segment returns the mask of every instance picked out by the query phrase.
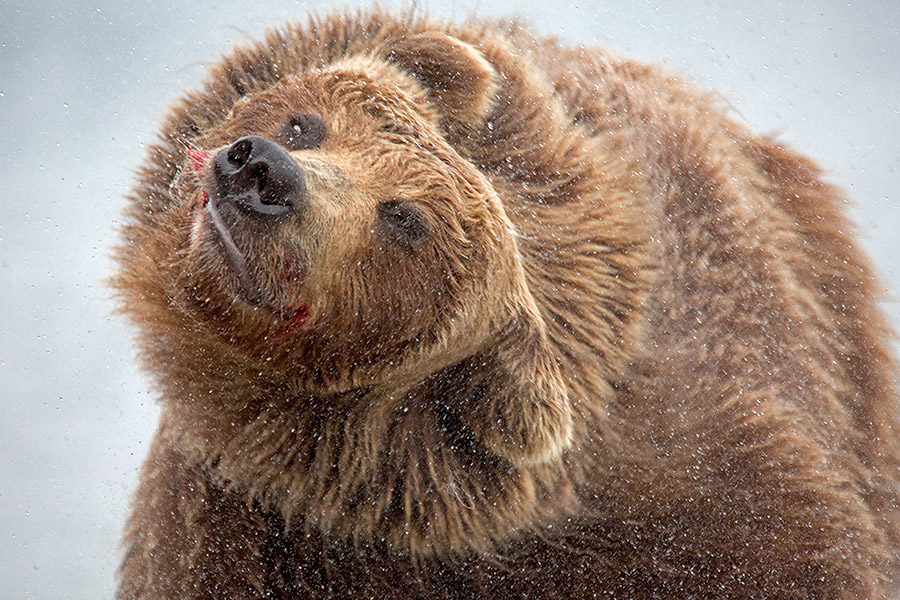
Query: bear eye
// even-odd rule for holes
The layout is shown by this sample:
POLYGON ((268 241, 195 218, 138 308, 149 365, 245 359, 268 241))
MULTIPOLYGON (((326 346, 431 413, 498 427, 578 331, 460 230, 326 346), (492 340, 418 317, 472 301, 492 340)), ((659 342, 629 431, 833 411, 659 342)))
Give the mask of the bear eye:
POLYGON ((380 203, 378 209, 379 216, 391 229, 407 239, 417 241, 422 239, 427 233, 428 227, 424 216, 421 211, 407 203, 393 200, 380 203))
POLYGON ((319 148, 325 136, 325 123, 319 116, 309 113, 295 115, 290 118, 283 129, 282 136, 285 142, 285 146, 290 150, 306 150, 319 148))

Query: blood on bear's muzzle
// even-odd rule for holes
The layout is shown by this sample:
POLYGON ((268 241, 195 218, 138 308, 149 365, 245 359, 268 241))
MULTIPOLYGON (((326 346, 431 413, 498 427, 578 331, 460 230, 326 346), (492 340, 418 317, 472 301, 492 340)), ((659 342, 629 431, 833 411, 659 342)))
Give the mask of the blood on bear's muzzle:
POLYGON ((252 135, 240 138, 228 147, 218 152, 213 161, 212 169, 216 197, 219 203, 232 203, 248 214, 261 216, 285 216, 297 211, 305 200, 306 192, 302 173, 290 155, 276 143, 260 136, 252 135))

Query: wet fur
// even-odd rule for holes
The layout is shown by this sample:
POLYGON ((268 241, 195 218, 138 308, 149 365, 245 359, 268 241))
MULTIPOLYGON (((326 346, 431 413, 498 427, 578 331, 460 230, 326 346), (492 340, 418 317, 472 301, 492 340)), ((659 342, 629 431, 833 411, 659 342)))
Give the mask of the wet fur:
MULTIPOLYGON (((139 175, 118 253, 120 270, 115 280, 123 310, 138 324, 143 363, 157 380, 164 411, 126 530, 119 598, 379 597, 886 598, 896 592, 900 539, 898 411, 886 322, 875 304, 878 289, 868 262, 853 245, 840 191, 822 182, 816 166, 773 140, 754 135, 730 118, 717 100, 663 71, 592 48, 568 49, 512 23, 454 25, 375 12, 317 19, 271 32, 263 42, 238 47, 212 67, 207 85, 176 102, 139 175), (274 129, 266 112, 235 118, 237 104, 251 111, 279 100, 283 78, 350 59, 371 61, 373 73, 402 78, 421 114, 443 134, 448 164, 465 160, 482 174, 465 185, 501 201, 474 212, 449 198, 445 218, 469 214, 443 241, 452 280, 434 279, 445 293, 414 319, 402 304, 380 314, 377 302, 422 273, 438 276, 439 255, 397 265, 394 281, 347 280, 339 273, 310 274, 341 281, 346 318, 321 319, 313 302, 308 326, 292 328, 282 273, 291 271, 279 249, 259 241, 256 270, 285 302, 269 312, 236 298, 214 256, 192 256, 190 235, 200 196, 188 149, 230 143, 251 123, 274 129), (412 328, 421 333, 401 339, 393 333, 412 328)), ((367 257, 366 239, 348 228, 347 240, 367 257)))

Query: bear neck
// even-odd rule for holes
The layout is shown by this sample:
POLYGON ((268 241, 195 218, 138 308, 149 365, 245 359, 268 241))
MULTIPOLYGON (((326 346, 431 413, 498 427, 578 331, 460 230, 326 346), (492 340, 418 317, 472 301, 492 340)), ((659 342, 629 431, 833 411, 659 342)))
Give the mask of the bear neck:
POLYGON ((315 528, 328 535, 365 544, 386 544, 389 548, 423 556, 472 551, 489 551, 524 528, 539 527, 574 509, 575 502, 570 477, 560 461, 521 469, 485 450, 450 408, 459 400, 442 397, 441 371, 411 387, 369 386, 336 394, 299 396, 287 390, 261 385, 252 399, 223 383, 218 390, 208 388, 203 403, 189 396, 168 399, 164 408, 159 437, 182 452, 187 460, 201 467, 216 486, 244 494, 267 510, 277 512, 290 527, 315 528))

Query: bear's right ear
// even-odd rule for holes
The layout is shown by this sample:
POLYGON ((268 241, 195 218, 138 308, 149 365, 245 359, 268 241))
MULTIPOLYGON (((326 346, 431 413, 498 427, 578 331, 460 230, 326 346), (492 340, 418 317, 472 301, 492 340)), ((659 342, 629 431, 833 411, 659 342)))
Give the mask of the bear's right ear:
POLYGON ((429 31, 409 36, 391 45, 387 56, 388 60, 413 75, 425 88, 433 105, 439 110, 444 128, 450 130, 466 129, 471 126, 480 124, 492 106, 498 87, 498 73, 476 47, 439 31, 429 31))

